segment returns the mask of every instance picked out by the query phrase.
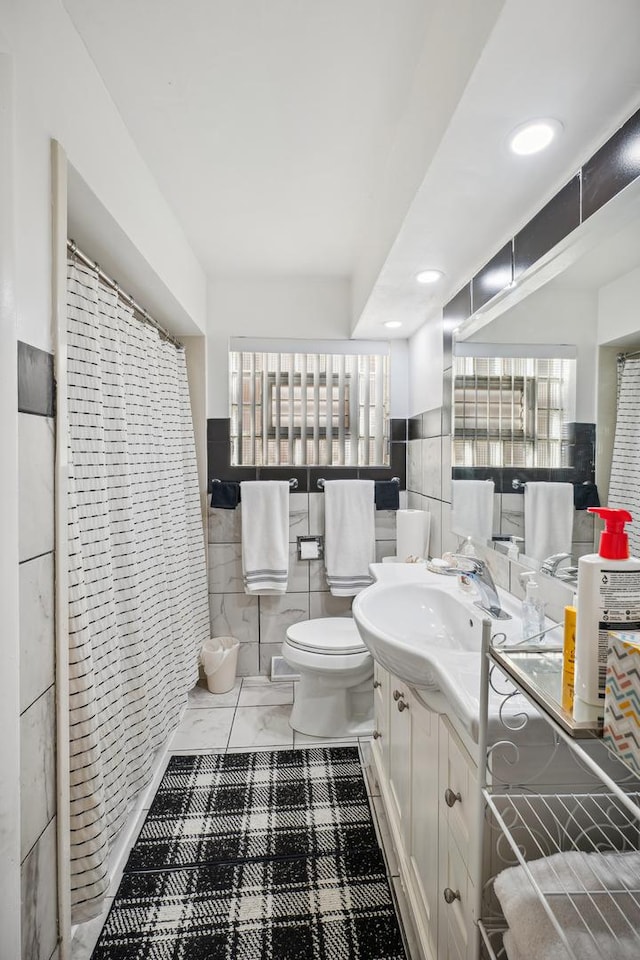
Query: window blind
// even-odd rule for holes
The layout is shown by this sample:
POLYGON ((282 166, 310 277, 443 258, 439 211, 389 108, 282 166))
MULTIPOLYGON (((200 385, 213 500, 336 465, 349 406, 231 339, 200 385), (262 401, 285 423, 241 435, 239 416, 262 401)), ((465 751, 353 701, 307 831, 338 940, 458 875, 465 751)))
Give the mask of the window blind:
POLYGON ((389 366, 387 353, 314 352, 232 349, 230 355, 231 462, 235 465, 325 465, 334 466, 389 465, 389 366))

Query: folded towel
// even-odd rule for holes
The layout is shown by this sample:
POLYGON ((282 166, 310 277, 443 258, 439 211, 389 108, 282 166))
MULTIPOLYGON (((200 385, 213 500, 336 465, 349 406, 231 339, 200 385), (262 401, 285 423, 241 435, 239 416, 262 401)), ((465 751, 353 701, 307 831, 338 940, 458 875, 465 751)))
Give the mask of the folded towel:
POLYGON ((574 485, 574 506, 576 510, 585 510, 590 506, 600 507, 600 499, 596 484, 589 482, 583 483, 574 485))
POLYGON ((399 510, 399 483, 392 480, 375 481, 375 495, 374 495, 376 510, 399 510))
POLYGON ((495 486, 493 481, 479 480, 452 480, 452 501, 451 530, 458 535, 485 542, 491 539, 493 527, 494 494, 495 486))
POLYGON ((287 588, 289 547, 288 543, 289 523, 289 481, 248 481, 241 483, 242 564, 246 593, 267 595, 285 593, 287 588))
POLYGON ((212 482, 211 491, 211 507, 222 509, 236 509, 240 501, 240 483, 236 481, 224 481, 216 480, 212 482))
MULTIPOLYGON (((561 927, 574 954, 582 960, 601 960, 608 957, 617 960, 636 960, 640 955, 640 853, 584 853, 571 850, 527 863, 531 874, 543 893, 561 927)), ((570 956, 530 882, 523 867, 518 865, 502 871, 495 880, 494 887, 510 931, 507 947, 510 960, 527 957, 539 960, 569 960, 570 956), (512 954, 509 943, 516 948, 512 954)))
POLYGON ((372 583, 368 565, 375 560, 374 488, 374 482, 370 480, 337 480, 325 482, 325 560, 328 585, 333 596, 354 596, 362 589, 372 583))
POLYGON ((526 555, 536 560, 541 561, 554 554, 562 552, 571 553, 574 510, 573 503, 573 485, 569 483, 537 482, 526 482, 524 500, 525 550, 526 555))

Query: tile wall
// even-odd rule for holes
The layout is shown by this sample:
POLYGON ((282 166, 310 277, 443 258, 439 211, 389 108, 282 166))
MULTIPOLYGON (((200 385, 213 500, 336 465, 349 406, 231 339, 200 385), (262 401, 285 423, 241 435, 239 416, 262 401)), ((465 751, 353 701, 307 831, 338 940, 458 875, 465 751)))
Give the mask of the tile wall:
POLYGON ((55 704, 54 559, 54 464, 55 442, 53 356, 23 343, 18 343, 19 495, 20 682, 21 782, 22 934, 22 960, 49 960, 57 954, 57 878, 56 843, 55 704))
MULTIPOLYGON (((238 670, 239 676, 269 675, 271 657, 279 655, 287 626, 313 617, 350 616, 351 598, 333 597, 327 590, 323 560, 301 561, 297 558, 296 537, 300 535, 324 535, 324 493, 293 492, 290 496, 289 553, 289 573, 287 594, 279 596, 252 597, 244 593, 242 576, 241 539, 241 504, 235 511, 209 508, 208 531, 209 571, 209 598, 212 636, 234 636, 240 640, 238 670)), ((376 511, 376 559, 395 554, 395 511, 376 511)))

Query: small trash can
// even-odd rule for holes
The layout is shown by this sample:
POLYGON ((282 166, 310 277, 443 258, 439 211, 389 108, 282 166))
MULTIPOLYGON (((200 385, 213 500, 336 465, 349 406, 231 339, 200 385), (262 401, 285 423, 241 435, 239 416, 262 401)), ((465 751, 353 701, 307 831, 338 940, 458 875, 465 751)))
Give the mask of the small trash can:
POLYGON ((204 642, 201 653, 201 660, 206 677, 209 691, 213 693, 225 693, 231 691, 235 682, 239 645, 239 641, 233 637, 214 637, 204 642))

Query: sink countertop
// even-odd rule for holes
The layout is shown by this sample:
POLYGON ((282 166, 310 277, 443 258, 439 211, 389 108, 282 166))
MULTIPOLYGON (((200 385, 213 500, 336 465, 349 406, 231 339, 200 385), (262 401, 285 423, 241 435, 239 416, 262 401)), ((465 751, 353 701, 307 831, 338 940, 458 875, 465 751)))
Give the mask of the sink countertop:
MULTIPOLYGON (((481 660, 480 650, 440 648, 437 655, 439 690, 413 689, 418 698, 429 708, 439 712, 446 712, 453 721, 457 720, 466 735, 476 745, 478 740, 481 660)), ((486 616, 474 603, 478 593, 463 591, 459 586, 457 577, 435 574, 428 569, 425 563, 377 563, 369 566, 376 585, 390 585, 408 583, 425 583, 453 596, 475 617, 486 616)), ((548 726, 545 720, 523 695, 517 694, 503 707, 503 716, 514 717, 526 710, 530 721, 518 734, 518 741, 532 743, 548 742, 548 726)), ((502 606, 514 619, 506 621, 492 620, 493 633, 506 633, 508 644, 521 641, 520 600, 498 587, 498 592, 502 606)), ((499 719, 500 706, 505 702, 494 690, 490 690, 489 715, 489 733, 504 736, 505 730, 499 719)), ((557 630, 551 635, 555 646, 560 645, 562 638, 561 630, 557 630)), ((516 690, 506 678, 500 684, 500 690, 516 690)), ((554 622, 549 620, 547 626, 552 627, 554 622)))

